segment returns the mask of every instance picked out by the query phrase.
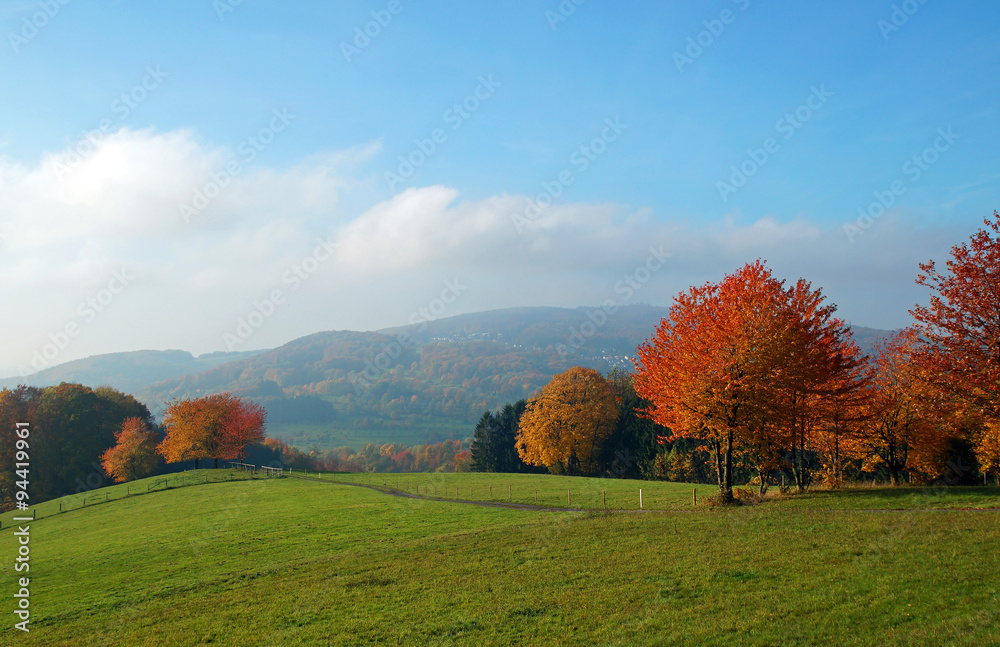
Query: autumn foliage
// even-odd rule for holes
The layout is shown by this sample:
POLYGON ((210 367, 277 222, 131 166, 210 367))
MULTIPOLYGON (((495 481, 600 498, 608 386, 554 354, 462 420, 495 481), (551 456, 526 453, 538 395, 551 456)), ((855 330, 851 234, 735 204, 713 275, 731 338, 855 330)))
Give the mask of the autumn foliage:
POLYGON ((846 444, 846 451, 864 462, 861 470, 871 472, 880 466, 887 470, 892 484, 898 485, 901 471, 919 462, 930 464, 941 449, 942 434, 930 409, 930 400, 925 396, 917 369, 913 362, 913 350, 917 338, 914 329, 905 329, 879 344, 871 360, 871 388, 867 390, 864 408, 866 414, 858 430, 846 444))
POLYGON ((593 474, 599 471, 598 459, 605 440, 614 431, 619 412, 619 406, 612 385, 596 370, 579 367, 575 367, 557 375, 530 400, 520 420, 517 439, 517 450, 522 460, 527 464, 547 467, 556 473, 577 474, 593 474))
POLYGON ((164 413, 163 423, 167 433, 157 450, 169 463, 193 460, 212 459, 233 460, 242 458, 246 445, 263 442, 266 422, 266 413, 260 405, 242 400, 228 393, 224 393, 190 400, 177 400, 169 404, 164 413))
POLYGON ((978 230, 968 242, 953 247, 945 271, 940 271, 933 260, 921 265, 917 283, 932 290, 928 306, 917 306, 911 310, 920 339, 914 355, 923 379, 944 397, 952 400, 969 414, 983 418, 981 435, 976 441, 977 456, 982 464, 996 470, 996 430, 1000 422, 1000 214, 994 211, 993 218, 984 220, 986 228, 978 230))
POLYGON ((638 348, 634 388, 651 403, 645 414, 672 431, 673 439, 688 437, 703 441, 714 459, 722 501, 732 501, 734 456, 741 454, 754 464, 762 481, 785 464, 785 455, 804 453, 811 433, 819 428, 829 408, 861 385, 859 354, 844 323, 832 317, 835 307, 824 303, 822 295, 802 279, 788 289, 759 261, 745 266, 716 285, 709 283, 678 295, 669 313, 651 339, 638 348))
POLYGON ((120 429, 115 434, 116 444, 102 454, 100 460, 105 473, 118 482, 124 482, 146 477, 155 473, 159 463, 159 458, 156 452, 157 436, 142 418, 134 417, 125 420, 120 429))

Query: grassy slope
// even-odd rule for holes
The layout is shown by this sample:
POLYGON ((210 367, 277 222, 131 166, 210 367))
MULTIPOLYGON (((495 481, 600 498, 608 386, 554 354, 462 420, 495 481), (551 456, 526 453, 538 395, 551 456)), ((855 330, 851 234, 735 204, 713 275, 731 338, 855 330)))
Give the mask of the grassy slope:
MULTIPOLYGON (((145 494, 38 520, 32 527, 32 633, 24 637, 7 622, 0 630, 2 644, 46 645, 345 644, 693 644, 995 644, 1000 638, 1000 583, 997 578, 1000 513, 921 509, 877 512, 807 509, 804 500, 835 508, 818 497, 732 510, 613 515, 578 512, 528 512, 398 498, 361 488, 283 478, 272 481, 218 483, 145 494)), ((0 549, 9 565, 15 549, 6 514, 0 549)), ((14 590, 9 566, 0 578, 0 590, 14 590)), ((423 475, 422 485, 442 485, 441 475, 423 475)), ((551 481, 553 490, 565 489, 559 477, 525 477, 551 481)), ((867 508, 886 497, 869 491, 867 508)))

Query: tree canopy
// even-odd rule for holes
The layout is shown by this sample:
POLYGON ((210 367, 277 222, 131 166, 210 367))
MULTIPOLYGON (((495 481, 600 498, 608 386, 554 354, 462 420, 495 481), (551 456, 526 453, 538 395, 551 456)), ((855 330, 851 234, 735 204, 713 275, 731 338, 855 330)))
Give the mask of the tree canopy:
POLYGON ((634 383, 637 393, 651 403, 645 414, 672 431, 672 439, 688 437, 703 441, 714 458, 722 501, 732 501, 734 455, 738 450, 755 463, 762 481, 780 464, 782 454, 805 448, 806 436, 817 427, 823 400, 857 387, 860 380, 844 379, 858 369, 857 353, 844 322, 832 317, 836 307, 825 304, 822 295, 803 279, 787 289, 759 259, 717 282, 694 287, 676 296, 668 318, 662 321, 652 338, 638 348, 634 383))
POLYGON ((172 401, 165 409, 163 423, 167 434, 156 450, 170 463, 192 460, 196 462, 203 459, 230 460, 241 458, 248 444, 263 442, 266 423, 266 411, 259 405, 226 393, 193 399, 172 401))
POLYGON ((518 454, 525 463, 547 467, 555 473, 591 475, 600 471, 600 455, 605 440, 614 431, 619 412, 619 405, 612 385, 594 369, 575 367, 557 375, 529 401, 520 422, 517 443, 518 454))
POLYGON ((101 462, 106 473, 118 482, 123 482, 146 477, 156 472, 160 459, 156 452, 157 434, 151 430, 146 421, 136 416, 125 420, 115 434, 116 444, 101 455, 101 462))

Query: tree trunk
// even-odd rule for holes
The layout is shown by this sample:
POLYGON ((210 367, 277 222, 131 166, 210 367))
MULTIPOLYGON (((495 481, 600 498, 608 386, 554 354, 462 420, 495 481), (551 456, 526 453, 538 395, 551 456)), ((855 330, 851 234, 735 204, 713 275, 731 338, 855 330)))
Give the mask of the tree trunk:
POLYGON ((724 459, 725 473, 725 478, 724 487, 721 493, 721 498, 724 503, 730 503, 734 500, 732 488, 732 462, 733 440, 733 433, 731 429, 727 433, 727 438, 725 446, 725 455, 724 459))
POLYGON ((715 456, 720 495, 720 501, 723 503, 729 503, 733 501, 731 485, 731 477, 729 473, 729 467, 731 458, 728 452, 723 457, 723 445, 717 440, 713 442, 713 448, 715 456))
POLYGON ((199 461, 199 459, 197 458, 195 458, 195 469, 198 469, 199 461))
POLYGON ((799 469, 796 474, 796 489, 797 493, 803 493, 806 478, 805 453, 805 421, 803 420, 800 427, 798 455, 799 465, 799 469))
POLYGON ((715 458, 717 473, 717 477, 720 493, 724 490, 724 477, 721 447, 717 440, 712 442, 715 458))
POLYGON ((890 465, 890 474, 891 484, 894 488, 899 485, 899 479, 898 470, 894 467, 890 465))

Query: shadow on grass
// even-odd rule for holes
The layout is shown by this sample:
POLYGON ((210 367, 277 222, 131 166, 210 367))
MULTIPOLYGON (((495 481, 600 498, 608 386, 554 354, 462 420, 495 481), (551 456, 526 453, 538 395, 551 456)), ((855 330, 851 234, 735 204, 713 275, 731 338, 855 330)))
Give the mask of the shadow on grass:
POLYGON ((803 495, 792 493, 788 496, 807 496, 811 498, 819 498, 823 497, 843 499, 855 499, 876 497, 882 499, 902 499, 913 496, 961 496, 965 495, 982 496, 1000 496, 1000 487, 992 486, 933 486, 901 485, 896 487, 872 488, 849 488, 833 490, 810 490, 803 495))

